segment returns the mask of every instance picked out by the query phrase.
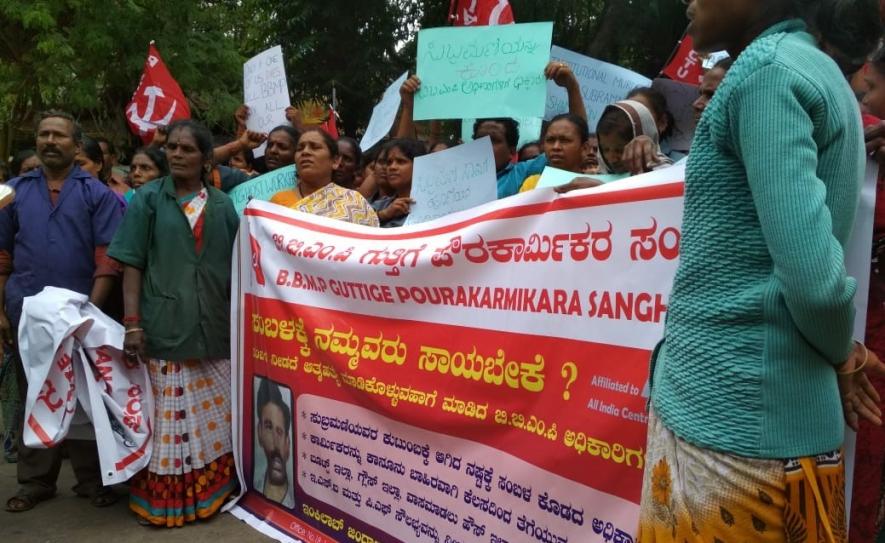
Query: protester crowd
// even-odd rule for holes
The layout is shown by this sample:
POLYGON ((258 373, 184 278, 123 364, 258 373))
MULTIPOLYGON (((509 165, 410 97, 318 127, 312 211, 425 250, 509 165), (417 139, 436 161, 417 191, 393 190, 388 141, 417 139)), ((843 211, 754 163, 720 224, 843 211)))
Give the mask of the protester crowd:
MULTIPOLYGON (((855 284, 841 263, 855 216, 866 156, 885 166, 885 56, 877 17, 863 11, 865 2, 767 0, 686 1, 697 51, 727 50, 730 56, 706 70, 693 105, 697 125, 686 168, 685 210, 678 270, 670 300, 665 336, 653 353, 648 452, 639 531, 639 541, 849 541, 842 455, 844 423, 859 431, 849 540, 874 542, 882 527, 885 442, 878 399, 885 389, 885 281, 878 268, 885 241, 885 197, 877 198, 865 345, 851 340, 855 284), (852 94, 849 78, 861 89, 852 94)), ((427 141, 418 140, 412 109, 422 81, 413 75, 401 86, 401 112, 390 137, 363 153, 356 140, 303 125, 296 109, 289 110, 289 122, 265 134, 247 130, 248 107, 236 110, 236 138, 217 146, 206 127, 190 119, 159 128, 150 144, 133 151, 126 178, 116 172, 117 149, 106 139, 84 135, 72 115, 52 110, 39 116, 34 149, 21 150, 10 160, 8 185, 16 190, 15 202, 0 212, 0 329, 5 345, 4 368, 15 368, 20 403, 28 387, 14 342, 24 299, 51 285, 81 292, 125 326, 125 356, 147 363, 156 398, 153 452, 149 468, 130 481, 130 506, 142 524, 173 527, 213 516, 236 491, 230 416, 230 268, 238 218, 227 192, 256 176, 295 164, 296 185, 273 196, 272 204, 369 227, 397 228, 409 217, 414 159, 447 148, 434 122, 427 141), (252 151, 266 143, 261 159, 252 151)), ((534 189, 546 165, 576 173, 560 193, 600 185, 594 174, 637 174, 668 167, 686 158, 669 145, 675 124, 665 97, 655 88, 637 88, 606 108, 596 126, 589 126, 578 82, 567 63, 550 62, 543 75, 568 91, 568 111, 544 123, 540 140, 519 146, 519 124, 508 118, 478 119, 472 137, 491 139, 500 199, 534 189)), ((23 445, 18 417, 17 443, 4 443, 6 458, 17 461, 19 492, 6 502, 6 511, 24 512, 55 495, 62 448, 36 449, 23 445)), ((99 508, 113 503, 118 495, 101 485, 95 442, 70 440, 64 444, 79 482, 74 491, 99 508)))

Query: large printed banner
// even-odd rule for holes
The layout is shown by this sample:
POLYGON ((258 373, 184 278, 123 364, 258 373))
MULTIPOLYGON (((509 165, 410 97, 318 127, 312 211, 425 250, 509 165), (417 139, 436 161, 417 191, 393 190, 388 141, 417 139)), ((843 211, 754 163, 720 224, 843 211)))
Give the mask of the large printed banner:
MULTIPOLYGON (((236 250, 233 309, 235 455, 244 493, 231 513, 281 541, 334 542, 633 543, 637 524, 645 447, 648 358, 662 331, 678 256, 684 169, 675 167, 584 191, 559 196, 546 187, 425 223, 391 230, 372 229, 294 212, 255 200, 245 210, 236 250)), ((858 315, 865 315, 876 169, 869 169, 854 235, 846 253, 849 272, 858 278, 858 315)), ((853 470, 853 436, 848 436, 848 472, 853 470)), ((863 320, 858 318, 857 337, 863 338, 863 320)))
POLYGON ((296 213, 260 201, 246 208, 238 244, 233 330, 238 378, 234 386, 235 446, 246 491, 233 513, 280 540, 387 542, 632 542, 637 520, 645 446, 648 355, 662 331, 670 285, 676 266, 682 205, 682 169, 674 168, 581 193, 555 197, 551 189, 541 189, 423 224, 392 230, 372 229, 296 213))

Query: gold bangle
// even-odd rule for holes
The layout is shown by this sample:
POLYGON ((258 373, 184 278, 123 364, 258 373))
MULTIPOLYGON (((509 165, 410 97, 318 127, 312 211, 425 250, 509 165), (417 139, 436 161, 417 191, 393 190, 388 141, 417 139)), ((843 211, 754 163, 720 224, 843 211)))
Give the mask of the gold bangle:
POLYGON ((125 331, 125 335, 127 335, 131 333, 141 332, 145 332, 143 328, 130 328, 132 329, 128 329, 125 331))
POLYGON ((863 370, 867 363, 869 358, 869 350, 863 343, 855 342, 862 347, 863 347, 865 355, 863 360, 861 364, 857 367, 852 370, 844 372, 836 371, 837 375, 848 376, 858 373, 863 370))

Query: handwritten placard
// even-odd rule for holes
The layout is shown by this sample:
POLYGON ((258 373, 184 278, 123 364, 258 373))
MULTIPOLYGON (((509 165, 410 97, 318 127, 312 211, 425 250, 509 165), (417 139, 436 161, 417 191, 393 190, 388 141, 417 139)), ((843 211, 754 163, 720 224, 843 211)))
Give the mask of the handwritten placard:
POLYGON ((238 214, 241 215, 250 200, 255 199, 269 201, 274 194, 281 191, 293 189, 297 185, 295 164, 278 169, 255 178, 232 189, 228 194, 238 214))
MULTIPOLYGON (((290 106, 287 82, 281 46, 275 46, 255 56, 244 64, 244 102, 250 109, 250 114, 247 120, 247 129, 262 132, 268 132, 277 126, 288 123, 285 112, 286 108, 290 106)), ((253 151, 255 157, 263 156, 265 149, 265 143, 253 151)))
POLYGON ((571 172, 550 166, 546 166, 543 171, 539 180, 535 188, 555 187, 567 184, 576 178, 580 177, 591 178, 606 183, 627 178, 630 174, 588 174, 571 172))
MULTIPOLYGON (((588 117, 588 122, 591 132, 595 132, 595 128, 606 106, 626 98, 627 93, 634 88, 652 84, 650 79, 619 66, 594 59, 554 45, 551 50, 551 60, 569 64, 578 81, 588 117)), ((550 81, 547 86, 547 97, 546 110, 544 118, 548 120, 558 114, 569 112, 567 90, 550 81)))
POLYGON ((405 82, 408 77, 408 72, 405 72, 386 89, 380 101, 374 108, 370 121, 360 142, 360 148, 365 152, 384 138, 390 131, 393 126, 401 101, 399 90, 405 82))
POLYGON ((546 90, 544 69, 549 60, 552 34, 552 22, 494 26, 434 28, 420 31, 418 36, 417 73, 422 82, 422 87, 415 97, 414 120, 500 117, 541 117, 544 113, 546 90))
POLYGON ((497 199, 497 183, 494 159, 490 137, 483 138, 439 152, 414 159, 412 188, 410 194, 415 203, 411 207, 410 213, 405 223, 406 225, 422 223, 456 212, 465 210, 497 199))

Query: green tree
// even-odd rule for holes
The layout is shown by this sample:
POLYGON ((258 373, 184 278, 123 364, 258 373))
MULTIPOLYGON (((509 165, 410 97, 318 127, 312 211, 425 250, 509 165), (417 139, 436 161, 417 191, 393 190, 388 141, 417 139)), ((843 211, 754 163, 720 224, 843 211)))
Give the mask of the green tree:
MULTIPOLYGON (((413 69, 417 30, 447 24, 449 3, 436 0, 290 0, 282 3, 265 0, 201 0, 189 3, 166 0, 116 0, 112 2, 92 2, 85 0, 1 0, 0 5, 0 139, 0 157, 4 158, 14 149, 13 140, 30 145, 34 113, 50 107, 64 108, 77 115, 88 129, 124 142, 129 137, 123 111, 138 83, 149 41, 154 39, 165 61, 190 101, 193 116, 219 132, 232 128, 232 113, 242 99, 242 63, 272 45, 282 44, 293 102, 315 97, 330 103, 333 86, 337 92, 344 130, 351 135, 366 125, 374 105, 386 86, 406 69, 413 69)), ((667 59, 686 24, 683 5, 673 0, 510 0, 518 22, 554 21, 554 44, 654 76, 667 59)))
POLYGON ((80 0, 4 0, 0 7, 0 90, 0 156, 8 156, 15 138, 27 143, 31 136, 34 115, 43 109, 60 108, 73 112, 88 129, 108 135, 119 141, 128 137, 124 120, 124 109, 139 81, 149 41, 155 40, 163 58, 190 101, 193 115, 216 127, 230 123, 230 115, 240 100, 242 55, 232 26, 231 12, 215 2, 172 2, 161 0, 123 0, 112 2, 92 2, 80 0))
POLYGON ((366 125, 376 102, 389 84, 414 63, 404 47, 416 34, 418 22, 423 11, 423 3, 409 0, 335 0, 333 10, 328 4, 311 0, 295 0, 279 4, 276 17, 278 37, 284 51, 290 88, 296 101, 306 98, 322 98, 328 103, 331 99, 333 85, 336 90, 344 128, 347 133, 354 134, 357 128, 366 125))

